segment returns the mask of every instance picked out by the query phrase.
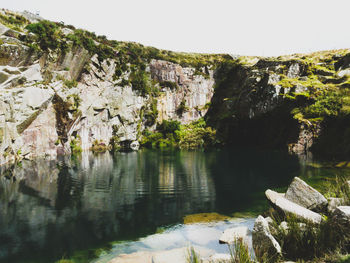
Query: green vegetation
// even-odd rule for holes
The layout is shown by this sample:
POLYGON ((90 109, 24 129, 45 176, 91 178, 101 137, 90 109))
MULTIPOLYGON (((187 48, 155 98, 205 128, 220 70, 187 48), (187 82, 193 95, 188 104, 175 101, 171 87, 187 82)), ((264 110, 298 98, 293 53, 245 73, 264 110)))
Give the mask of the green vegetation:
MULTIPOLYGON (((248 246, 241 237, 237 239, 235 239, 234 243, 231 245, 229 245, 230 254, 230 258, 228 262, 233 263, 252 263, 257 262, 252 259, 250 251, 248 246)), ((201 262, 200 256, 195 250, 192 246, 188 249, 186 260, 187 263, 197 263, 201 262)), ((263 260, 262 263, 266 263, 270 261, 263 260)), ((227 262, 226 259, 225 262, 227 262)))
MULTIPOLYGON (((348 231, 348 225, 340 224, 338 220, 327 213, 323 215, 323 220, 320 225, 315 224, 309 221, 301 219, 289 214, 285 215, 277 212, 276 210, 270 209, 268 214, 273 220, 271 229, 273 235, 281 246, 284 260, 291 260, 301 262, 338 262, 342 258, 341 254, 345 254, 349 252, 350 238, 350 234, 348 231), (280 225, 283 221, 286 222, 284 226, 280 225)), ((350 188, 346 177, 342 176, 340 177, 337 176, 328 180, 322 179, 317 181, 315 187, 326 191, 325 196, 342 198, 344 205, 350 205, 350 188)))
POLYGON ((79 83, 75 80, 64 80, 64 83, 63 83, 66 87, 70 89, 77 86, 78 84, 79 83))
POLYGON ((200 263, 201 261, 200 256, 195 250, 192 246, 188 249, 188 251, 186 259, 187 263, 200 263))
POLYGON ((62 36, 60 33, 59 28, 55 23, 45 20, 44 20, 37 23, 30 24, 26 26, 26 28, 29 32, 33 33, 37 35, 36 41, 42 50, 52 49, 53 50, 60 48, 65 49, 67 48, 66 43, 61 41, 60 40, 62 36))
POLYGON ((81 153, 82 151, 81 145, 81 141, 79 137, 75 138, 72 138, 70 144, 71 151, 73 155, 77 155, 81 153))
POLYGON ((109 150, 110 150, 110 146, 105 144, 104 142, 97 140, 96 139, 93 143, 91 148, 90 149, 92 152, 97 153, 103 153, 109 150))
MULTIPOLYGON (((254 263, 254 261, 252 259, 251 254, 247 245, 242 238, 237 238, 239 239, 235 239, 233 246, 229 246, 230 250, 231 259, 231 263, 254 263)), ((264 262, 266 261, 261 261, 264 262)))
POLYGON ((187 125, 182 125, 177 134, 179 140, 178 144, 181 149, 192 149, 202 147, 206 148, 207 147, 211 147, 217 144, 218 142, 216 138, 216 131, 210 127, 207 127, 203 118, 199 120, 187 125))
POLYGON ((169 88, 173 90, 177 90, 178 88, 178 84, 177 86, 176 82, 168 81, 161 81, 160 80, 159 85, 164 88, 169 88))
POLYGON ((213 146, 217 143, 216 136, 216 132, 211 127, 207 127, 205 121, 201 119, 197 121, 190 124, 185 125, 181 125, 179 121, 169 121, 165 120, 157 126, 157 130, 155 132, 151 132, 147 130, 144 132, 143 137, 141 141, 141 145, 145 147, 158 148, 177 147, 183 149, 187 149, 204 148, 213 146))
POLYGON ((0 23, 1 23, 10 28, 17 31, 23 31, 23 29, 29 22, 27 19, 22 16, 21 15, 5 11, 3 12, 6 14, 0 14, 0 23))
POLYGON ((152 89, 150 80, 148 74, 144 71, 132 71, 130 75, 130 82, 132 86, 132 89, 137 91, 141 93, 142 95, 146 95, 150 93, 152 89))
POLYGON ((176 113, 180 116, 182 116, 183 113, 188 110, 188 107, 186 107, 186 101, 187 100, 183 99, 178 107, 177 106, 176 113))
POLYGON ((345 251, 344 249, 349 245, 350 237, 345 228, 337 223, 334 219, 325 217, 325 220, 320 225, 316 225, 308 221, 302 221, 290 215, 283 218, 273 217, 276 233, 274 235, 281 246, 284 255, 284 259, 291 260, 312 260, 327 257, 331 254, 340 251, 345 251), (287 222, 287 227, 285 228, 279 225, 283 221, 287 222))

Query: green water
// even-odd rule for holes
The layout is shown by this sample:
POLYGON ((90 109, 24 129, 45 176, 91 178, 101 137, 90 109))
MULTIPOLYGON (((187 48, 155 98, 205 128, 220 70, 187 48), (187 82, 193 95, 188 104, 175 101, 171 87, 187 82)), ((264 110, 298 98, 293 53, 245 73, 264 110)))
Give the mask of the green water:
MULTIPOLYGON (((54 262, 63 258, 75 258, 77 262, 85 262, 96 257, 103 250, 105 255, 126 252, 123 248, 127 242, 139 242, 140 238, 145 238, 162 230, 181 229, 184 215, 205 212, 216 212, 227 215, 246 213, 256 214, 265 210, 268 206, 263 194, 267 188, 282 189, 286 187, 294 176, 301 176, 311 182, 321 181, 338 173, 347 173, 348 170, 310 166, 306 160, 280 152, 223 149, 208 151, 161 151, 143 150, 138 152, 94 155, 90 153, 83 153, 81 157, 72 159, 67 157, 52 161, 43 160, 23 161, 21 165, 0 168, 0 262, 54 262)), ((216 241, 206 245, 220 252, 216 241)), ((249 219, 242 223, 251 226, 253 221, 249 219)), ((180 236, 184 232, 176 231, 180 236)))

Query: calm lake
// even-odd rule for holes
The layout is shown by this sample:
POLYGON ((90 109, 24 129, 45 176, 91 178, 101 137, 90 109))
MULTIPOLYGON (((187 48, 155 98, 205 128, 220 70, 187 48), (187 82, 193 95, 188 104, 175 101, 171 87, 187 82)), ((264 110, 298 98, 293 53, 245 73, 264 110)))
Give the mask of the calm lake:
MULTIPOLYGON (((129 253, 141 250, 153 250, 184 246, 197 240, 188 233, 198 233, 203 230, 200 225, 183 225, 183 216, 205 212, 216 212, 226 215, 248 213, 258 213, 265 210, 268 206, 263 193, 268 188, 281 189, 286 187, 294 176, 301 176, 315 182, 334 174, 334 169, 321 168, 314 164, 310 165, 298 157, 279 152, 259 151, 250 150, 243 151, 222 149, 207 151, 170 151, 142 150, 137 152, 95 155, 87 151, 77 158, 63 157, 56 161, 39 160, 33 161, 24 161, 19 165, 0 168, 0 262, 53 262, 65 258, 74 258, 75 262, 105 262, 121 253, 129 253)), ((254 219, 249 217, 241 220, 233 220, 212 225, 208 233, 221 233, 228 225, 243 224, 252 227, 254 219)), ((228 249, 223 245, 219 245, 217 240, 211 240, 202 245, 217 251, 228 249)), ((338 169, 339 174, 345 172, 338 169)))

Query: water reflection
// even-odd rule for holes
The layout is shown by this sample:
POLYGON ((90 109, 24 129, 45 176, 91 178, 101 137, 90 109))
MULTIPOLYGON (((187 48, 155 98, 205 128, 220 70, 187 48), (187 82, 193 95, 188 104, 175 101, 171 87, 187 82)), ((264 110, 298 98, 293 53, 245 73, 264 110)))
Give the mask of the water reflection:
POLYGON ((274 187, 287 184, 295 171, 299 169, 297 158, 278 153, 237 152, 224 150, 208 152, 192 152, 176 151, 172 152, 144 151, 112 155, 108 153, 95 156, 85 151, 79 159, 62 158, 57 161, 38 160, 34 162, 24 161, 21 167, 16 166, 1 168, 0 185, 0 262, 21 262, 32 259, 36 262, 49 262, 70 255, 75 251, 100 246, 110 241, 132 239, 154 233, 157 227, 181 222, 184 215, 194 213, 216 211, 226 213, 248 209, 258 203, 265 202, 262 196, 263 191, 268 187, 274 187))

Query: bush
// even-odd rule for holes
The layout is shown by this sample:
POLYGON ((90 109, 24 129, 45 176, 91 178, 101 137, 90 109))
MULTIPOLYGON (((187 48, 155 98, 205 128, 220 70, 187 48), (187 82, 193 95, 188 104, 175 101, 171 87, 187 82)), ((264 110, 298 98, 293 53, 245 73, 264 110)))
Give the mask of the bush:
POLYGON ((49 48, 54 50, 60 47, 59 34, 58 26, 54 23, 46 20, 44 20, 37 23, 30 24, 25 27, 28 31, 37 35, 39 45, 42 50, 46 50, 49 48))
POLYGON ((187 106, 186 108, 186 103, 185 99, 183 99, 178 107, 177 106, 176 112, 180 117, 184 112, 188 110, 187 106))
POLYGON ((305 108, 304 113, 305 117, 324 117, 337 116, 340 111, 342 107, 342 99, 340 95, 336 93, 329 93, 322 96, 318 97, 314 104, 311 105, 305 108))
POLYGON ((131 73, 129 79, 132 86, 132 89, 140 92, 142 95, 146 95, 150 93, 151 92, 151 88, 148 79, 148 77, 145 71, 136 70, 131 73))
POLYGON ((176 82, 168 81, 160 81, 159 84, 161 87, 165 88, 169 88, 173 90, 179 89, 178 88, 178 84, 177 86, 176 82))
POLYGON ((163 135, 175 133, 175 131, 179 130, 180 128, 180 122, 178 121, 170 121, 164 120, 162 123, 157 126, 157 130, 159 130, 163 135))

